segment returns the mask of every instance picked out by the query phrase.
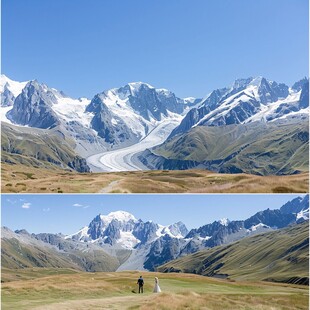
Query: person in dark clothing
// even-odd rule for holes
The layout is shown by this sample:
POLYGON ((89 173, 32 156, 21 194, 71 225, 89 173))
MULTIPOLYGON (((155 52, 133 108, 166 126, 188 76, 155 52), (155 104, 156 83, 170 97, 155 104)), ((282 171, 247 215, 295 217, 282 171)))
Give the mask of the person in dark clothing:
POLYGON ((143 293, 143 289, 144 281, 141 275, 140 277, 137 282, 137 283, 139 286, 139 293, 143 293))

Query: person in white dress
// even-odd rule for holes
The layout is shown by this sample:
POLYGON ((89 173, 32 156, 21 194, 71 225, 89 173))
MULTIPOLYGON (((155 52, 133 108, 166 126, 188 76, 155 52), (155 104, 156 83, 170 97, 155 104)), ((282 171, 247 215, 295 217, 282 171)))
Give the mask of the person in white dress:
POLYGON ((155 278, 155 284, 154 288, 153 293, 157 293, 161 292, 161 290, 159 286, 159 280, 156 276, 155 278))

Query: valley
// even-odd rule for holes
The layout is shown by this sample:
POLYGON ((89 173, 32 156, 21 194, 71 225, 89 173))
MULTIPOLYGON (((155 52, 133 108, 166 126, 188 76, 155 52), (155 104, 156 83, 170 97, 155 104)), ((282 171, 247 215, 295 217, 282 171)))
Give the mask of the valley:
POLYGON ((189 274, 169 274, 131 271, 117 272, 97 272, 93 273, 79 272, 68 269, 34 268, 19 270, 2 269, 2 309, 19 310, 46 310, 63 309, 68 310, 97 309, 169 309, 173 310, 183 308, 200 309, 204 308, 213 310, 226 309, 283 310, 308 309, 308 286, 270 283, 254 281, 240 281, 223 280, 189 274), (145 281, 145 294, 137 294, 137 278, 142 274, 145 281), (163 292, 159 294, 152 294, 153 285, 155 275, 160 279, 160 286, 163 292))
POLYGON ((136 155, 145 150, 153 147, 164 142, 173 129, 180 123, 176 120, 164 120, 148 134, 141 140, 137 143, 131 146, 94 155, 87 158, 87 163, 91 168, 93 172, 105 171, 110 172, 123 171, 127 171, 148 170, 148 168, 142 164, 142 162, 137 159, 136 155))

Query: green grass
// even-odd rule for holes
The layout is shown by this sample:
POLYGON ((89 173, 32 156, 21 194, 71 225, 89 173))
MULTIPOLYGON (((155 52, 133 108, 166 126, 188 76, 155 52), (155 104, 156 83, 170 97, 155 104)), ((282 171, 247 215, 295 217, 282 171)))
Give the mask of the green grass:
MULTIPOLYGON (((145 272, 93 273, 74 273, 69 270, 62 270, 63 274, 54 274, 54 271, 45 269, 44 271, 34 270, 23 271, 21 280, 2 283, 2 309, 18 310, 39 309, 149 309, 256 309, 308 309, 308 287, 290 285, 272 284, 257 282, 233 282, 225 280, 219 280, 196 275, 184 274, 165 274, 145 272), (137 294, 136 281, 141 273, 145 279, 145 294, 137 294), (153 285, 155 276, 159 277, 162 294, 152 294, 153 285), (33 279, 24 279, 26 273, 28 277, 33 273, 33 279)), ((9 272, 5 269, 4 273, 9 272)))

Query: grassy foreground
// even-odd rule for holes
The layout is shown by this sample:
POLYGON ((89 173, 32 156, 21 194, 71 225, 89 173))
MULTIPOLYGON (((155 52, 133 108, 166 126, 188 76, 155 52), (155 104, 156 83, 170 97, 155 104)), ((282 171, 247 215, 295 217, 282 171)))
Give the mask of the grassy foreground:
POLYGON ((13 165, 2 163, 2 182, 1 189, 3 193, 304 193, 308 192, 309 184, 309 172, 305 173, 285 176, 262 176, 242 174, 219 174, 204 170, 176 170, 123 172, 109 173, 79 173, 57 169, 34 168, 19 164, 13 165))
POLYGON ((19 271, 7 270, 2 270, 5 281, 13 278, 14 273, 19 275, 19 280, 11 281, 2 283, 2 309, 18 310, 29 309, 41 310, 60 309, 64 310, 69 309, 152 309, 238 309, 268 309, 272 310, 283 309, 308 309, 308 287, 302 286, 277 284, 260 282, 238 282, 216 279, 190 274, 168 274, 144 272, 123 272, 93 273, 75 272, 68 270, 58 270, 33 268, 19 271), (141 273, 145 279, 145 294, 137 294, 136 281, 141 273), (159 294, 152 294, 155 275, 160 278, 160 286, 163 292, 159 294))

